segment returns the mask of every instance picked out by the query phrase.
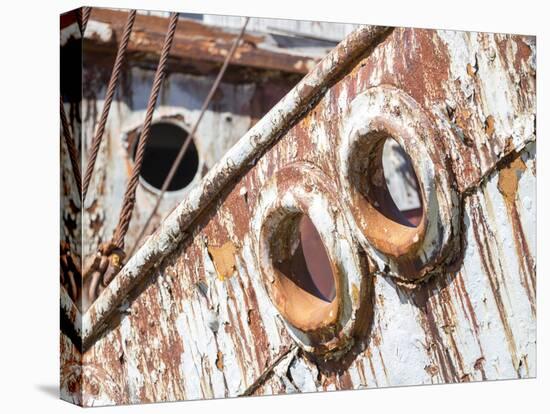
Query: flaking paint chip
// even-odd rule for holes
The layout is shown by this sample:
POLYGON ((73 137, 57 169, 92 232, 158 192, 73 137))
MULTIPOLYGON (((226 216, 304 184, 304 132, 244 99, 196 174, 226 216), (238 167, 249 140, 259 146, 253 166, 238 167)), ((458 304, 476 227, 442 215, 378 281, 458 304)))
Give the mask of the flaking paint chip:
POLYGON ((237 250, 235 246, 232 242, 228 241, 220 247, 209 245, 208 247, 208 251, 211 257, 219 279, 223 281, 231 277, 236 269, 235 260, 235 255, 237 250))

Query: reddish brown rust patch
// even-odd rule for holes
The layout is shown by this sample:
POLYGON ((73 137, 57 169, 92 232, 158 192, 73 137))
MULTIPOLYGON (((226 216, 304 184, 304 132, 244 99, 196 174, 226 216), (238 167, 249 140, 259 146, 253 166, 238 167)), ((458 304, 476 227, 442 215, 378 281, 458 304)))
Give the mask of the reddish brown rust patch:
POLYGON ((224 281, 229 278, 234 274, 235 270, 235 260, 236 248, 233 243, 228 241, 219 247, 211 245, 208 245, 208 251, 211 256, 219 278, 220 280, 224 281))
POLYGON ((224 367, 223 359, 223 355, 221 351, 218 351, 217 354, 216 363, 216 367, 221 371, 223 371, 224 367))
POLYGON ((521 260, 519 269, 522 279, 522 283, 529 297, 533 314, 536 314, 536 293, 535 264, 528 245, 521 221, 520 215, 516 205, 519 179, 527 168, 522 158, 518 155, 508 166, 500 170, 499 175, 498 186, 499 190, 504 197, 506 208, 512 224, 514 237, 514 242, 518 256, 521 260))
POLYGON ((490 115, 486 118, 485 123, 485 133, 490 137, 492 137, 495 131, 495 120, 493 116, 491 115, 490 115))
POLYGON ((472 77, 474 77, 477 71, 471 63, 468 63, 467 66, 467 74, 472 77))
POLYGON ((512 161, 508 167, 501 169, 499 173, 498 188, 505 198, 508 204, 514 204, 517 196, 519 176, 526 170, 526 166, 520 156, 518 156, 512 161))

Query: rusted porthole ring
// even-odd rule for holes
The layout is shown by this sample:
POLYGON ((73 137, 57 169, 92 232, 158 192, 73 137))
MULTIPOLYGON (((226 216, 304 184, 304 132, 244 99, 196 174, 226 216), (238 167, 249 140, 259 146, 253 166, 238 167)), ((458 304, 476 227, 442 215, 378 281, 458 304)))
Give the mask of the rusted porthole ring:
POLYGON ((402 91, 390 86, 378 86, 370 89, 354 98, 344 119, 341 129, 341 145, 339 151, 339 175, 348 218, 355 229, 360 242, 377 262, 379 267, 391 275, 411 281, 422 279, 444 258, 457 229, 457 198, 453 191, 449 174, 437 141, 445 138, 445 133, 438 129, 416 101, 402 91), (417 226, 406 225, 384 212, 384 201, 375 195, 387 190, 380 161, 381 146, 388 137, 394 139, 409 156, 416 176, 422 207, 422 215, 417 226))
POLYGON ((332 180, 316 167, 305 163, 295 163, 279 171, 260 191, 260 195, 253 222, 253 228, 256 239, 256 254, 262 282, 272 303, 283 318, 291 335, 301 348, 309 352, 329 357, 341 356, 352 344, 357 336, 364 334, 372 315, 369 298, 372 291, 372 278, 367 276, 366 260, 361 254, 361 247, 354 240, 339 202, 336 198, 337 193, 332 180), (301 214, 309 217, 323 244, 330 264, 335 286, 335 295, 331 302, 321 300, 302 289, 281 271, 278 264, 286 249, 290 252, 296 220, 301 214))

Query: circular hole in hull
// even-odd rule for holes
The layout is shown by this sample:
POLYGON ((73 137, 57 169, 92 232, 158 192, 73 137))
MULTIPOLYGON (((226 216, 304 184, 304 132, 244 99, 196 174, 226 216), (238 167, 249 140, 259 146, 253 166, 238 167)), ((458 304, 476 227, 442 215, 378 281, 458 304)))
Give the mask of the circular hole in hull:
POLYGON ((290 250, 285 258, 274 263, 274 267, 283 275, 289 279, 299 287, 309 294, 314 296, 319 299, 329 303, 334 300, 336 293, 336 288, 330 262, 321 238, 310 218, 306 215, 301 215, 293 220, 298 225, 298 234, 295 240, 289 242, 289 246, 290 250))
POLYGON ((332 325, 337 318, 338 308, 336 271, 331 262, 321 238, 310 218, 304 213, 292 213, 283 219, 270 237, 270 246, 272 265, 275 277, 272 286, 272 298, 282 315, 293 325, 304 331, 312 331, 332 325))
POLYGON ((352 209, 361 229, 375 248, 394 257, 402 256, 414 251, 424 236, 426 221, 423 195, 410 157, 388 132, 382 129, 372 131, 356 140, 351 147, 350 168, 350 178, 353 188, 352 209))
MULTIPOLYGON (((160 190, 176 158, 188 135, 187 131, 174 123, 168 122, 157 122, 151 126, 150 135, 145 150, 143 162, 140 173, 141 178, 150 186, 155 189, 160 190)), ((183 158, 170 184, 166 191, 177 191, 183 189, 191 183, 196 175, 199 167, 199 158, 198 151, 192 139, 183 158)), ((137 145, 134 149, 133 158, 136 155, 137 145)))

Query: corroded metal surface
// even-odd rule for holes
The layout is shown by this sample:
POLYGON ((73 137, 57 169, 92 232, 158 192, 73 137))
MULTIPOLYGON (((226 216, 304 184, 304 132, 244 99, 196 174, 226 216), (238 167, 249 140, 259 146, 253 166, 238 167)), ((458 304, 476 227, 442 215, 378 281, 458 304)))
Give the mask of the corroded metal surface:
MULTIPOLYGON (((426 30, 362 28, 352 34, 218 161, 146 242, 83 317, 83 368, 79 372, 78 361, 62 364, 73 375, 83 375, 78 390, 83 405, 130 403, 434 383, 532 377, 536 375, 535 192, 536 169, 535 126, 535 43, 530 37, 426 30), (339 323, 327 333, 318 331, 319 324, 301 324, 284 305, 292 296, 278 300, 268 287, 270 254, 262 253, 262 227, 271 210, 280 206, 310 215, 325 244, 331 263, 344 274, 337 282, 337 319, 326 315, 308 322, 339 323), (353 145, 354 130, 363 143, 391 134, 409 153, 418 179, 424 212, 419 226, 410 234, 403 228, 372 219, 367 208, 354 211, 354 174, 370 170, 367 164, 348 162, 350 151, 361 150, 368 160, 374 147, 353 145), (389 247, 376 242, 371 226, 392 230, 389 247), (298 172, 295 192, 277 178, 290 168, 298 172), (319 181, 299 178, 301 174, 328 177, 319 181), (403 254, 415 265, 401 266, 403 254), (347 328, 365 319, 365 326, 358 329, 347 328), (335 348, 318 349, 328 340, 335 348)), ((61 385, 69 396, 77 385, 68 380, 61 385)), ((62 336, 62 350, 72 345, 62 336)), ((67 350, 61 358, 74 358, 67 350)), ((377 187, 374 178, 366 184, 377 187)))

